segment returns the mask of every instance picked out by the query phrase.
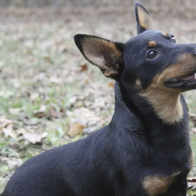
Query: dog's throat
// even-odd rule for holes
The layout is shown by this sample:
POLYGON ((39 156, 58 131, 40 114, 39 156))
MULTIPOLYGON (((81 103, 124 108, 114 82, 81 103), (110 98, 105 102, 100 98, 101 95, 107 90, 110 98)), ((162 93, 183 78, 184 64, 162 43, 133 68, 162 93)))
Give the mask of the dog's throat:
POLYGON ((183 108, 180 99, 180 93, 175 93, 159 91, 154 92, 156 91, 149 90, 144 93, 139 94, 148 101, 148 102, 152 107, 155 113, 158 117, 160 119, 165 123, 168 124, 172 124, 178 122, 182 119, 183 115, 183 108))

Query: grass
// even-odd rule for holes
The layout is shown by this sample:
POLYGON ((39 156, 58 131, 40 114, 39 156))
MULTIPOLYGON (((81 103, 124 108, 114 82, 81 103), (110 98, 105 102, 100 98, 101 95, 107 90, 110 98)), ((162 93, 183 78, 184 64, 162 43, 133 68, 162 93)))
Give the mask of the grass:
POLYGON ((2 25, 2 30, 0 33, 0 38, 2 45, 0 52, 0 69, 1 73, 0 84, 0 102, 1 104, 0 111, 0 193, 7 181, 17 166, 31 157, 45 150, 77 140, 85 135, 77 134, 73 137, 69 137, 67 133, 74 122, 84 125, 86 129, 92 128, 95 129, 104 125, 110 120, 113 108, 112 102, 113 96, 113 82, 105 80, 95 68, 86 65, 81 55, 77 55, 77 50, 73 49, 74 45, 72 35, 66 35, 67 30, 62 26, 62 22, 54 22, 50 27, 48 22, 44 25, 31 23, 32 24, 12 24, 2 25), (93 108, 89 118, 96 119, 97 128, 87 124, 87 119, 79 119, 80 113, 74 112, 78 109, 87 107, 89 108, 93 107, 95 101, 99 102, 103 101, 107 109, 106 111, 99 105, 93 108), (33 137, 37 138, 36 142, 32 143, 30 138, 24 135, 28 134, 33 134, 33 137), (82 66, 86 66, 86 70, 82 70, 82 66), (43 138, 42 134, 47 134, 43 138), (58 37, 55 33, 58 32, 58 37))
MULTIPOLYGON (((104 16, 100 15, 96 21, 91 21, 88 15, 77 15, 67 16, 70 20, 59 19, 52 22, 45 21, 39 24, 39 18, 35 21, 27 23, 19 21, 16 23, 1 23, 0 40, 0 87, 0 189, 1 192, 7 181, 18 165, 33 156, 51 148, 71 142, 86 136, 89 130, 95 130, 103 126, 110 121, 114 107, 113 81, 105 79, 100 72, 94 67, 86 63, 86 62, 76 48, 73 41, 74 34, 78 33, 97 34, 102 37, 115 40, 125 40, 131 35, 135 34, 135 25, 125 27, 121 20, 117 20, 118 25, 110 23, 110 16, 104 16), (74 123, 84 125, 85 135, 77 134, 72 138, 67 134, 74 123), (36 142, 32 143, 31 138, 27 138, 28 134, 32 134, 36 138, 36 142), (81 108, 88 108, 89 110, 84 112, 81 108), (88 118, 82 117, 88 114, 88 118), (87 119, 91 119, 90 123, 87 119), (43 136, 46 132, 47 136, 43 136)), ((196 113, 196 103, 195 101, 196 91, 185 94, 190 113, 196 113)), ((180 27, 178 23, 174 23, 171 30, 170 22, 167 21, 159 23, 177 35, 180 27)), ((191 133, 191 144, 194 152, 196 150, 196 136, 191 133)), ((127 18, 125 13, 125 23, 130 20, 130 12, 127 18)), ((195 176, 195 168, 194 168, 189 176, 195 176)), ((183 19, 177 18, 176 20, 185 23, 183 19)), ((190 121, 190 128, 195 126, 190 121)), ((196 38, 191 37, 192 41, 196 41, 196 38)), ((184 41, 184 36, 178 41, 184 41)), ((186 34, 186 28, 183 33, 186 34)), ((194 194, 193 191, 189 194, 194 194)))

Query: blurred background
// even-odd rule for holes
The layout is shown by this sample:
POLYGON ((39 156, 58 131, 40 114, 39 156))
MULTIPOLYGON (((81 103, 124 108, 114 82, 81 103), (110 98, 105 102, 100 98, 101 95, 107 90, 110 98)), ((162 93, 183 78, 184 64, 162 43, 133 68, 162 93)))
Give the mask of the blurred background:
MULTIPOLYGON (((99 7, 108 6, 116 6, 116 5, 120 6, 124 7, 123 6, 131 5, 136 1, 132 0, 89 0, 1 0, 0 5, 0 6, 7 7, 11 6, 26 7, 31 7, 29 8, 36 7, 55 7, 59 8, 63 6, 89 6, 101 6, 99 7)), ((148 3, 152 4, 156 3, 158 4, 172 3, 183 3, 186 1, 182 0, 177 0, 173 2, 170 0, 160 1, 162 0, 146 0, 145 3, 150 4, 148 3)), ((192 0, 192 1, 188 0, 188 2, 195 2, 192 0)))
MULTIPOLYGON (((106 125, 111 119, 114 107, 113 80, 106 79, 98 69, 86 61, 76 47, 73 41, 73 36, 78 33, 91 34, 115 41, 125 42, 136 35, 136 26, 133 0, 100 0, 0 0, 0 194, 7 181, 16 168, 29 158, 51 148, 77 140, 106 125)), ((140 2, 148 9, 154 19, 155 28, 175 35, 177 43, 196 43, 196 0, 164 0, 141 0, 140 2)), ((185 94, 190 114, 190 130, 192 149, 196 152, 196 92, 192 91, 185 94)), ((194 195, 195 183, 195 166, 189 176, 189 195, 194 195)))

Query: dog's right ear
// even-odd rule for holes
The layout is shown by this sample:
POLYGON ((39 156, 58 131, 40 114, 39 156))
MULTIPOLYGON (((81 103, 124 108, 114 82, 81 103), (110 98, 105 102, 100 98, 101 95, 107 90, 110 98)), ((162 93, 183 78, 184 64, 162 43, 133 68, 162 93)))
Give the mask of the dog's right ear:
POLYGON ((79 34, 74 36, 74 39, 76 44, 80 51, 87 60, 91 63, 99 67, 103 74, 107 77, 115 78, 118 74, 119 69, 121 64, 123 60, 122 56, 124 45, 123 43, 118 43, 107 40, 99 37, 87 35, 79 34))
POLYGON ((143 5, 138 2, 135 2, 135 13, 137 25, 137 33, 139 34, 143 32, 148 29, 152 29, 152 19, 149 13, 143 5))

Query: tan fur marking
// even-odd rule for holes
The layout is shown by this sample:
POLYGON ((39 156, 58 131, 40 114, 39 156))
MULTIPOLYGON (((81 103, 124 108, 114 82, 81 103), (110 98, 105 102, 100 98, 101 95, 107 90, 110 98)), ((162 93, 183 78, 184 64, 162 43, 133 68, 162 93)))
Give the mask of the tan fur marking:
POLYGON ((147 98, 147 99, 151 104, 152 105, 155 112, 159 117, 161 119, 166 123, 171 124, 180 121, 183 115, 182 105, 181 105, 179 97, 180 93, 175 93, 173 94, 162 91, 158 91, 155 89, 159 87, 153 86, 152 86, 147 89, 149 90, 141 94, 142 96, 147 98))
POLYGON ((155 41, 152 41, 148 42, 148 47, 156 47, 156 42, 155 41))
POLYGON ((162 36, 169 37, 169 34, 165 32, 161 33, 164 35, 162 36))
POLYGON ((83 52, 86 58, 91 62, 96 65, 100 68, 104 70, 105 70, 104 75, 108 77, 108 76, 113 75, 118 73, 118 71, 112 69, 112 67, 110 68, 108 67, 103 55, 100 54, 108 53, 113 61, 113 62, 117 62, 117 60, 121 58, 122 54, 116 47, 115 43, 102 39, 100 39, 92 37, 93 38, 85 38, 82 42, 83 52))
POLYGON ((180 89, 174 89, 165 87, 163 83, 169 79, 175 78, 176 77, 185 76, 189 74, 193 71, 196 70, 196 64, 195 60, 191 54, 187 54, 189 55, 182 55, 179 59, 177 63, 177 64, 172 65, 165 69, 162 73, 158 75, 154 78, 152 83, 145 92, 140 93, 141 96, 146 98, 153 107, 153 108, 155 112, 159 117, 161 119, 166 123, 171 124, 177 122, 179 122, 183 115, 183 111, 182 106, 179 99, 180 95, 180 93, 184 91, 180 89))
POLYGON ((141 87, 141 83, 140 79, 137 79, 136 82, 136 89, 140 89, 141 87))
POLYGON ((170 186, 177 175, 181 173, 179 172, 177 173, 176 173, 169 177, 150 176, 145 177, 143 183, 143 187, 149 196, 154 196, 165 193, 169 187, 170 186))
POLYGON ((152 20, 150 16, 151 15, 148 15, 139 5, 137 8, 138 13, 138 17, 140 25, 145 29, 152 29, 152 20))

